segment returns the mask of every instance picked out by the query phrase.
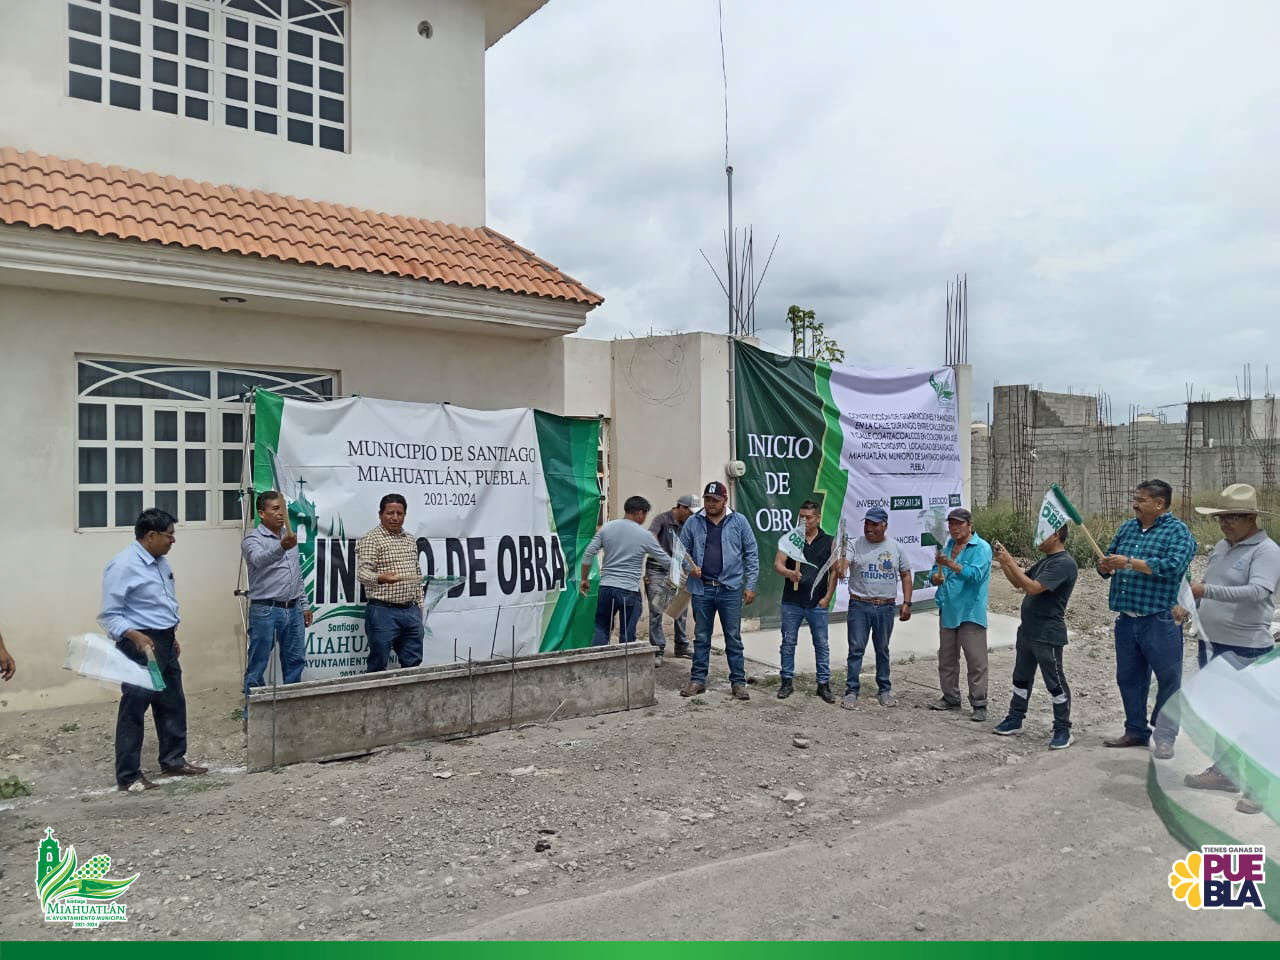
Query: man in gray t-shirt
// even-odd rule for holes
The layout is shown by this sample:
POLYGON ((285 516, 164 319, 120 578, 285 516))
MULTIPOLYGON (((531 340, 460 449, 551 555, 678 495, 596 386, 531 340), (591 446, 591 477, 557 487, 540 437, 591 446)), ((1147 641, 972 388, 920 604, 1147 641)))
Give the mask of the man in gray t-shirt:
POLYGON ((620 643, 634 642, 637 624, 643 605, 640 591, 645 557, 649 557, 664 570, 670 568, 671 558, 663 550, 655 536, 643 527, 651 506, 645 497, 634 496, 627 499, 624 505, 624 518, 607 522, 596 533, 583 555, 579 588, 585 598, 589 593, 590 570, 596 554, 603 550, 604 558, 601 569, 592 646, 607 645, 615 616, 619 621, 620 643))
POLYGON ((904 550, 896 540, 887 536, 888 514, 882 507, 874 507, 865 512, 864 534, 852 542, 847 557, 840 564, 841 576, 847 571, 850 602, 847 621, 848 649, 846 690, 840 706, 853 710, 859 697, 861 667, 868 639, 874 643, 879 704, 888 707, 897 705, 891 691, 889 647, 895 612, 903 622, 911 617, 912 578, 910 566, 904 550), (900 583, 903 596, 901 605, 895 603, 900 583))
MULTIPOLYGON (((1200 638, 1200 664, 1203 669, 1209 659, 1225 656, 1236 669, 1243 669, 1275 648, 1270 629, 1275 607, 1275 594, 1280 581, 1280 548, 1258 525, 1257 491, 1248 484, 1233 484, 1222 491, 1217 507, 1196 507, 1197 513, 1216 517, 1224 538, 1216 544, 1210 554, 1203 581, 1190 584, 1196 601, 1203 634, 1200 638)), ((1214 764, 1200 774, 1186 775, 1185 784, 1191 788, 1235 792, 1237 784, 1214 764)), ((1263 807, 1247 794, 1239 799, 1236 808, 1241 813, 1258 814, 1263 807)))

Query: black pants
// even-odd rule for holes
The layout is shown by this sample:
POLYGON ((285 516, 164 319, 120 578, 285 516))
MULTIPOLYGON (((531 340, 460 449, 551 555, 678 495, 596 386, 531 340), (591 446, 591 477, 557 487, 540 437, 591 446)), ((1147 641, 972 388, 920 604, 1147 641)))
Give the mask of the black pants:
POLYGON ((1021 722, 1026 716, 1037 667, 1039 669, 1052 700, 1054 720, 1053 728, 1055 732, 1070 729, 1070 691, 1063 668, 1063 646, 1026 638, 1023 630, 1019 627, 1016 644, 1016 656, 1012 679, 1013 691, 1008 716, 1021 722))
MULTIPOLYGON (((141 762, 145 715, 150 706, 159 744, 158 759, 162 770, 182 767, 186 763, 187 739, 186 703, 182 685, 181 669, 174 649, 175 633, 173 629, 140 631, 152 639, 155 649, 155 657, 165 683, 165 691, 157 692, 129 684, 122 684, 122 697, 119 705, 115 741, 117 784, 125 787, 142 777, 141 762)), ((147 658, 130 640, 121 640, 117 647, 133 661, 146 666, 147 658)))

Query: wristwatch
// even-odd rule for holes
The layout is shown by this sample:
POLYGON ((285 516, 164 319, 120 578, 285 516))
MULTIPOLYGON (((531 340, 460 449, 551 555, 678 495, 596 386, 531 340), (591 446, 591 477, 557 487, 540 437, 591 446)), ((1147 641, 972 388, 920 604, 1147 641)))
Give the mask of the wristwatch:
POLYGON ((1134 568, 1133 561, 1133 557, 1127 557, 1124 565, 1124 569, 1132 571, 1134 568))

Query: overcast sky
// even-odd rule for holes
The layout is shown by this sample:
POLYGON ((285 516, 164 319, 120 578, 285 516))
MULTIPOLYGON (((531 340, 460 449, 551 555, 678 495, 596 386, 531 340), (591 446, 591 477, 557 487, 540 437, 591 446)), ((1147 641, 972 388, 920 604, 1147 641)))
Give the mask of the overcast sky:
MULTIPOLYGON (((814 309, 855 365, 933 367, 944 360, 945 283, 959 271, 969 275, 976 414, 984 417, 992 383, 1039 383, 1045 390, 1109 391, 1118 421, 1130 405, 1180 404, 1188 383, 1216 398, 1234 394, 1242 364, 1253 361, 1254 395, 1262 393, 1265 363, 1275 358, 1274 384, 1280 379, 1280 112, 1280 4, 1268 2, 946 3, 725 1, 724 18, 736 222, 755 226, 758 271, 775 235, 782 236, 757 303, 758 334, 769 349, 790 352, 784 317, 790 303, 814 309)), ((726 330, 726 301, 698 251, 701 246, 722 270, 725 217, 724 110, 716 0, 554 0, 487 53, 488 222, 606 296, 582 332, 596 339, 675 330, 726 330)))

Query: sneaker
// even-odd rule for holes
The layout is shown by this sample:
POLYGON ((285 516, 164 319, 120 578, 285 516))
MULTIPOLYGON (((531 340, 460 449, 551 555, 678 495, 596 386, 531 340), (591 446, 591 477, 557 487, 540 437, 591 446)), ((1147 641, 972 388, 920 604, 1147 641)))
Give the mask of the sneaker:
POLYGON ((944 697, 936 701, 930 702, 927 707, 932 710, 945 711, 960 710, 960 702, 953 702, 948 700, 944 697))
POLYGON ((1059 750, 1068 748, 1073 742, 1073 738, 1069 730, 1059 730, 1054 732, 1048 745, 1049 749, 1054 750, 1059 750))
POLYGON ((852 710, 856 708, 858 702, 859 696, 857 693, 848 693, 841 699, 840 704, 841 707, 848 710, 852 710))
POLYGON ((705 692, 706 688, 705 684, 700 682, 690 681, 685 687, 681 689, 680 694, 683 697, 691 697, 705 692))
POLYGON ((160 785, 149 780, 144 776, 138 776, 140 777, 128 784, 118 784, 117 790, 121 792, 141 792, 159 788, 160 785))
POLYGON ((896 707, 897 702, 893 695, 890 692, 886 691, 878 694, 878 702, 883 707, 896 707))
POLYGON ((791 696, 793 692, 793 684, 791 679, 783 679, 779 687, 777 694, 777 699, 785 699, 791 696))
POLYGON ((735 683, 731 685, 732 698, 739 700, 744 701, 750 700, 750 696, 746 683, 735 683))
POLYGON ((1213 765, 1199 774, 1189 774, 1184 779, 1185 785, 1193 789, 1208 790, 1215 790, 1232 793, 1236 792, 1236 785, 1213 765))
POLYGON ((830 688, 830 683, 817 684, 816 695, 820 697, 825 703, 832 704, 835 702, 835 698, 830 688))
POLYGON ((655 668, 662 668, 664 661, 663 654, 659 652, 655 654, 655 668))
POLYGON ((1236 804, 1235 809, 1242 814, 1252 815, 1261 813, 1264 810, 1262 806, 1247 796, 1242 796, 1236 804))
POLYGON ((985 722, 987 719, 987 710, 985 706, 972 708, 973 710, 969 719, 975 722, 985 722))
POLYGON ((1173 741, 1167 741, 1157 740, 1153 742, 1153 755, 1155 759, 1164 760, 1173 759, 1175 754, 1174 745, 1173 741))
POLYGON ((997 735, 1006 736, 1022 733, 1022 721, 1012 717, 1008 716, 994 727, 992 732, 997 735))

